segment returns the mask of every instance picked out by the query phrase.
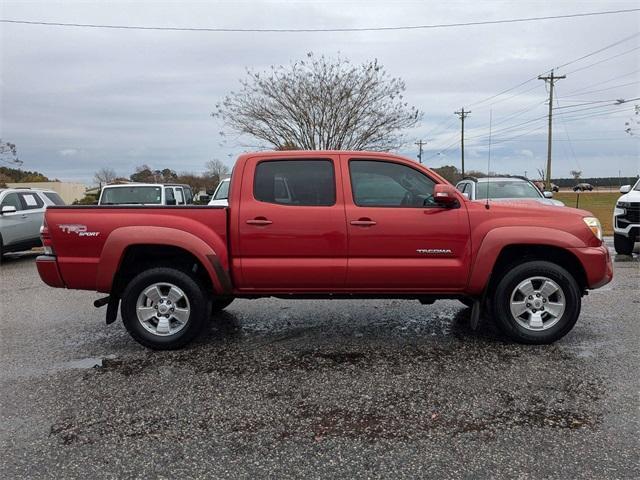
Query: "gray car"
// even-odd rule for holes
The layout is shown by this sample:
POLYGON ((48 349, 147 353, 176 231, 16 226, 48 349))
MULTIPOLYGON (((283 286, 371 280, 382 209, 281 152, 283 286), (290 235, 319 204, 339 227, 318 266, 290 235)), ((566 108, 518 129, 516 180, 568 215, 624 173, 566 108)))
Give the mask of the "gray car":
POLYGON ((524 200, 533 200, 544 204, 560 206, 564 206, 563 202, 552 198, 553 192, 541 192, 532 182, 525 178, 515 177, 486 177, 482 178, 468 177, 457 183, 456 188, 471 200, 485 200, 487 197, 491 200, 503 201, 524 200))
POLYGON ((62 198, 55 192, 51 190, 19 188, 0 189, 0 263, 4 253, 28 250, 41 245, 40 234, 40 228, 43 222, 43 216, 46 207, 52 205, 64 205, 62 198))

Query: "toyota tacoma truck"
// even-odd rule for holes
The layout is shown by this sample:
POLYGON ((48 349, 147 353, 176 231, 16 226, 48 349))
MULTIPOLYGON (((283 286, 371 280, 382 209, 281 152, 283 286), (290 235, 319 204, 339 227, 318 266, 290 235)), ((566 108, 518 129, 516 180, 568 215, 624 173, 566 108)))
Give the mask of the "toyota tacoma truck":
POLYGON ((548 344, 570 332, 579 317, 582 296, 590 289, 601 287, 612 279, 612 265, 608 249, 603 245, 601 223, 585 210, 544 205, 534 201, 509 202, 469 201, 439 174, 408 159, 386 153, 333 151, 291 151, 243 154, 236 162, 231 179, 228 206, 52 206, 47 209, 42 231, 45 254, 35 260, 41 277, 49 286, 103 292, 108 295, 94 302, 96 306, 107 305, 106 322, 115 322, 119 310, 126 330, 141 344, 154 349, 176 349, 192 340, 215 312, 227 307, 235 298, 410 298, 428 304, 437 299, 458 299, 472 308, 470 319, 474 324, 483 312, 511 339, 526 344, 548 344))

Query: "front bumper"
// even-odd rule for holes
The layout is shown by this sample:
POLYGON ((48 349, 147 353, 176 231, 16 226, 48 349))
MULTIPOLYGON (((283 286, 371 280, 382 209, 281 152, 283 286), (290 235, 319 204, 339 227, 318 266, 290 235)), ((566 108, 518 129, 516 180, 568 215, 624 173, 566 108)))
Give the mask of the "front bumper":
POLYGON ((611 257, 608 248, 603 245, 596 247, 574 248, 572 251, 581 263, 585 271, 587 288, 592 289, 600 288, 610 282, 613 277, 613 266, 611 257))
POLYGON ((66 286, 62 278, 58 267, 57 258, 51 255, 41 255, 36 258, 36 265, 40 277, 48 286, 59 288, 65 288, 66 286))

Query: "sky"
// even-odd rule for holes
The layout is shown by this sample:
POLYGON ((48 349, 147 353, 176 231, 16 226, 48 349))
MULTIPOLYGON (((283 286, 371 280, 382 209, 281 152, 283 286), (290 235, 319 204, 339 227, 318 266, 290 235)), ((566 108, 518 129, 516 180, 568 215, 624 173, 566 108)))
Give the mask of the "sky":
MULTIPOLYGON (((406 80, 405 99, 425 113, 420 124, 406 133, 406 143, 397 153, 416 159, 418 138, 426 141, 423 162, 432 167, 460 164, 460 123, 453 112, 463 107, 471 112, 465 123, 465 161, 467 170, 486 170, 489 152, 489 124, 492 117, 491 171, 536 177, 547 161, 546 83, 534 77, 626 38, 624 42, 557 70, 567 78, 557 81, 554 121, 552 177, 570 177, 570 170, 581 170, 584 176, 636 176, 640 171, 640 117, 634 114, 634 102, 612 106, 613 100, 640 97, 640 34, 640 12, 611 15, 453 28, 355 32, 261 33, 122 30, 8 24, 0 23, 0 138, 16 144, 24 169, 40 171, 51 178, 92 184, 95 171, 106 166, 127 177, 139 165, 201 173, 207 161, 217 158, 232 166, 237 155, 259 141, 219 135, 223 125, 210 115, 219 99, 238 88, 247 68, 262 70, 304 58, 308 52, 343 57, 357 63, 377 58, 391 75, 406 80), (633 123, 635 136, 625 133, 625 122, 633 123), (493 99, 484 100, 529 80, 525 84, 493 99)), ((0 1, 0 18, 33 21, 178 27, 281 28, 375 27, 468 22, 638 8, 638 1, 319 1, 146 2, 138 1, 0 1)))

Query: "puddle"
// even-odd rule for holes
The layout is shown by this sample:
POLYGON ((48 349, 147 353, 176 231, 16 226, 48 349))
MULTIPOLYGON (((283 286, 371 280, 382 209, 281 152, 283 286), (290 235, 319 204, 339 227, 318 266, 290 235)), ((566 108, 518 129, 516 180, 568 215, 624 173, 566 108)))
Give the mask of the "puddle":
POLYGON ((71 369, 83 369, 102 368, 104 360, 112 360, 116 358, 116 355, 108 355, 104 357, 90 357, 81 359, 77 359, 61 363, 56 365, 56 369, 64 370, 71 369))

